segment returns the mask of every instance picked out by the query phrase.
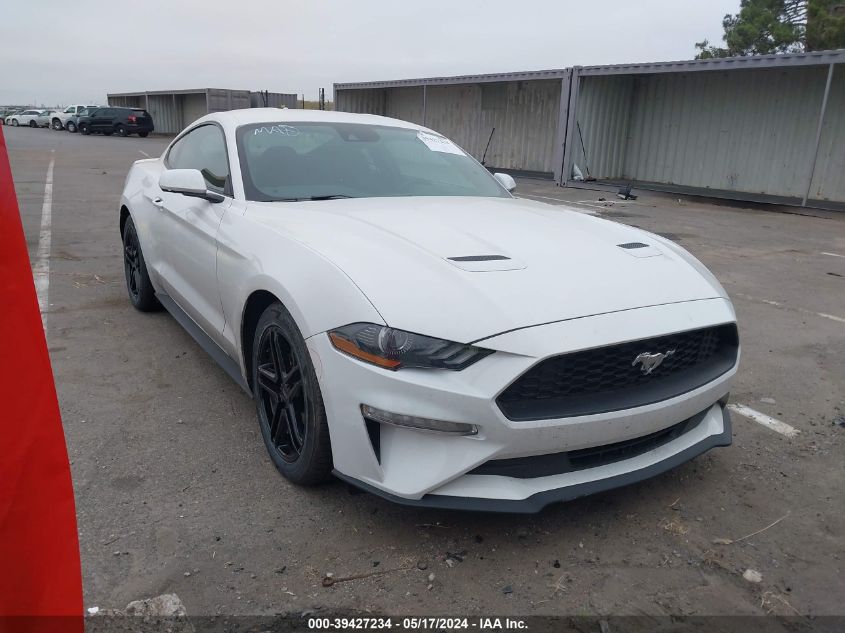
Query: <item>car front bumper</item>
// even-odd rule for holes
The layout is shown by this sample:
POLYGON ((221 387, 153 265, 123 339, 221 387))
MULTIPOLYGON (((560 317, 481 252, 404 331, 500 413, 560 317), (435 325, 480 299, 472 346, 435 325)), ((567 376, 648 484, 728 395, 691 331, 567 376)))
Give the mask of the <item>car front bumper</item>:
POLYGON ((679 396, 636 408, 566 418, 522 421, 507 420, 494 400, 503 389, 538 361, 558 354, 735 321, 733 309, 726 299, 713 299, 630 310, 521 329, 477 343, 497 352, 460 372, 410 369, 393 372, 360 362, 334 349, 325 333, 310 337, 307 342, 320 384, 330 427, 335 473, 340 478, 391 500, 410 505, 506 512, 535 512, 548 505, 638 481, 672 468, 712 448, 730 444, 730 421, 720 401, 728 393, 737 365, 713 381, 679 396), (701 418, 690 430, 641 454, 588 468, 535 477, 518 477, 470 473, 489 461, 540 456, 615 444, 656 433, 692 418, 701 418), (361 413, 362 404, 395 413, 477 425, 477 435, 457 436, 380 424, 378 441, 374 443, 361 413))

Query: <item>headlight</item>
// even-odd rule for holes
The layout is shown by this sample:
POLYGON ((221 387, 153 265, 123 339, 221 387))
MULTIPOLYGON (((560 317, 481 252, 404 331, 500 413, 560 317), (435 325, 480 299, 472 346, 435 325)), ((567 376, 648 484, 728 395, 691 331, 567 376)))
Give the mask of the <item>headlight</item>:
POLYGON ((412 333, 380 325, 365 323, 355 323, 330 331, 328 335, 335 348, 356 358, 387 369, 396 370, 403 368, 436 368, 454 370, 462 370, 494 351, 412 333))

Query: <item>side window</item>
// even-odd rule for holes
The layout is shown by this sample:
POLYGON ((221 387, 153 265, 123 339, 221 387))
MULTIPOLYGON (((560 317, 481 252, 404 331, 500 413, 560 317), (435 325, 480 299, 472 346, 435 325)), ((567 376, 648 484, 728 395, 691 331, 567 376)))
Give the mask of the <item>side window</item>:
POLYGON ((222 132, 216 125, 203 125, 196 128, 177 141, 171 148, 167 157, 167 167, 177 169, 198 169, 204 177, 209 189, 222 194, 226 192, 228 180, 230 175, 225 142, 222 132))
POLYGON ((98 116, 102 114, 102 109, 93 109, 95 110, 90 110, 88 113, 89 116, 98 116))
POLYGON ((76 112, 76 108, 75 106, 71 106, 62 111, 65 113, 74 113, 76 112))

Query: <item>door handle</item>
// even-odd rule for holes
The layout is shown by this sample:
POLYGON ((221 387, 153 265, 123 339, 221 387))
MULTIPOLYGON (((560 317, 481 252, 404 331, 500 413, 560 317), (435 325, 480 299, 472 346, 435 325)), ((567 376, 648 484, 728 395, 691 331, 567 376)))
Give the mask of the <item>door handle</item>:
POLYGON ((160 209, 164 209, 164 199, 160 197, 156 197, 151 200, 152 204, 160 209))

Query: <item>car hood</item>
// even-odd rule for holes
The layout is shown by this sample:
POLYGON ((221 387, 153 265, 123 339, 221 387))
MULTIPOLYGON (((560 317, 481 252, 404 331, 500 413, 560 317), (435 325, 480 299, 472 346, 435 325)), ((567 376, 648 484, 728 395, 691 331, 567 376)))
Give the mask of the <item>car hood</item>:
POLYGON ((250 203, 247 215, 271 229, 308 245, 341 268, 370 300, 389 326, 460 342, 475 341, 517 328, 636 308, 726 296, 720 285, 695 259, 678 247, 650 233, 594 217, 563 207, 510 198, 444 197, 346 199, 302 202, 250 203))

